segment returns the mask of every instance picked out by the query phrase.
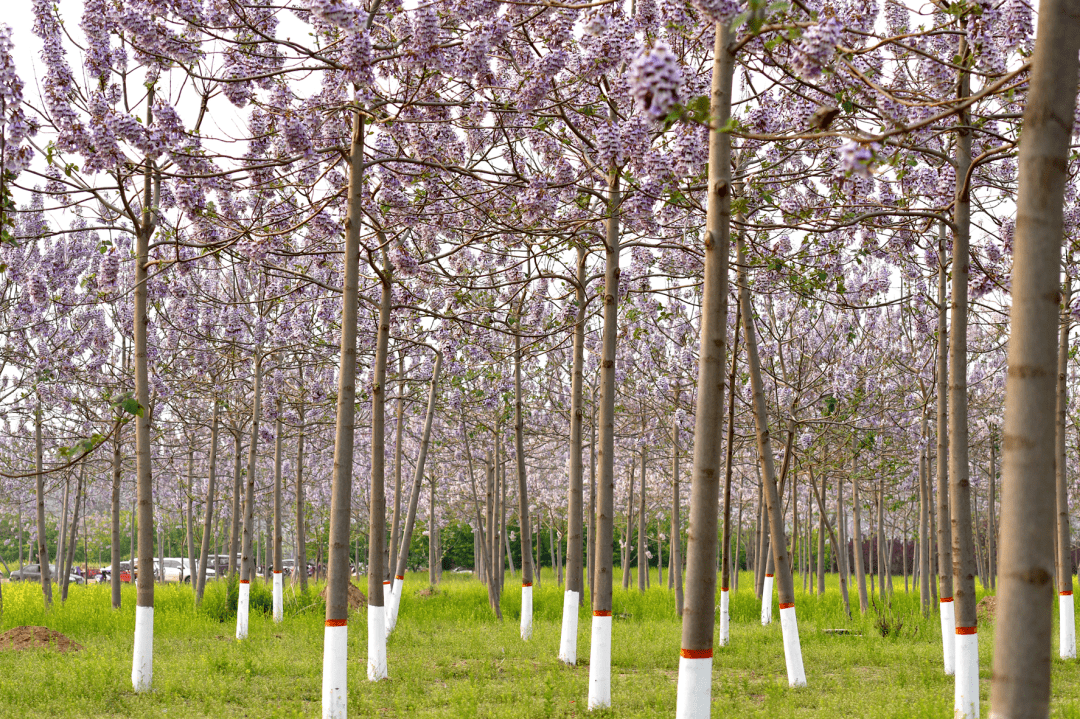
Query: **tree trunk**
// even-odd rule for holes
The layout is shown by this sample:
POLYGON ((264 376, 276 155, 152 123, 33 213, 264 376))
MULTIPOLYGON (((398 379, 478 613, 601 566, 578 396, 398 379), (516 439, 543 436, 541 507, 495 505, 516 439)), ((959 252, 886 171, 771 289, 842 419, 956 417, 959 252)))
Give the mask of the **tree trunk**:
POLYGON ((634 486, 635 464, 631 461, 629 470, 627 504, 625 533, 623 538, 622 547, 622 589, 628 590, 630 585, 630 566, 632 546, 634 507, 634 486))
MULTIPOLYGON (((388 259, 387 241, 380 230, 377 234, 380 243, 383 267, 379 277, 381 293, 375 351, 372 396, 371 473, 369 497, 368 569, 368 680, 375 681, 387 678, 386 637, 387 621, 383 582, 387 571, 381 564, 385 560, 383 548, 385 540, 385 430, 386 373, 392 305, 392 267, 388 259)), ((356 193, 356 201, 360 200, 362 187, 349 188, 356 193)), ((341 535, 348 535, 347 524, 341 535)), ((360 215, 358 210, 356 217, 358 222, 360 215)))
POLYGON ((257 466, 257 455, 261 414, 262 368, 263 357, 259 348, 255 351, 253 363, 252 416, 248 452, 248 461, 243 510, 243 528, 240 573, 240 580, 237 613, 236 639, 245 639, 248 631, 250 584, 255 568, 255 560, 253 556, 255 527, 254 506, 254 489, 257 466))
MULTIPOLYGON (((677 612, 680 618, 683 614, 684 599, 683 590, 683 570, 681 552, 681 495, 680 484, 680 447, 679 436, 681 431, 673 418, 672 425, 672 476, 671 537, 670 541, 671 551, 669 566, 669 580, 674 588, 677 612)), ((674 405, 678 409, 680 394, 680 387, 676 384, 674 405)))
POLYGON ((588 710, 611 707, 610 679, 612 587, 612 564, 614 472, 615 372, 620 269, 619 262, 620 233, 619 224, 619 208, 621 201, 618 170, 613 166, 608 169, 608 213, 605 242, 605 272, 603 292, 603 316, 600 371, 599 430, 598 434, 600 475, 598 482, 596 514, 596 549, 594 585, 592 592, 593 613, 590 657, 588 710))
MULTIPOLYGON (((813 469, 809 468, 808 473, 812 491, 817 502, 820 515, 824 520, 824 528, 828 531, 833 552, 835 556, 840 556, 840 546, 836 534, 833 529, 826 516, 825 503, 823 498, 824 488, 824 480, 822 483, 822 493, 819 494, 817 486, 814 477, 813 469)), ((851 618, 851 611, 847 580, 843 572, 838 572, 840 588, 846 614, 849 619, 851 618)))
POLYGON ((758 355, 757 342, 747 277, 743 237, 739 237, 737 244, 737 264, 739 268, 739 298, 741 303, 748 371, 753 392, 753 406, 759 454, 762 466, 764 494, 766 502, 775 579, 778 592, 789 686, 802 686, 806 684, 795 612, 793 580, 786 549, 780 494, 777 485, 773 454, 768 426, 763 384, 758 355))
POLYGON ((853 454, 852 463, 853 473, 852 477, 853 497, 853 534, 854 544, 853 548, 856 582, 857 580, 861 614, 865 614, 868 609, 866 574, 863 552, 863 540, 861 514, 862 504, 858 481, 854 474, 857 455, 853 454))
POLYGON ((996 551, 996 479, 997 472, 996 461, 997 440, 996 435, 996 425, 991 425, 990 432, 990 456, 987 522, 988 546, 988 570, 990 586, 992 591, 996 589, 997 562, 996 551))
MULTIPOLYGON (((955 626, 955 667, 956 685, 954 711, 965 718, 979 716, 978 654, 975 576, 976 569, 974 539, 972 531, 972 505, 968 448, 967 341, 970 213, 970 182, 964 182, 970 173, 972 136, 969 109, 958 110, 955 169, 957 184, 954 206, 954 227, 952 268, 951 337, 949 352, 949 460, 955 626)), ((970 93, 970 75, 966 70, 959 73, 958 96, 964 100, 970 93)), ((959 56, 966 62, 971 55, 964 36, 960 40, 959 56)))
POLYGON ((643 446, 641 453, 641 469, 638 516, 637 520, 637 559, 636 563, 638 591, 643 593, 647 587, 648 561, 647 555, 646 530, 646 490, 645 486, 646 476, 646 450, 643 446))
MULTIPOLYGON (((727 430, 724 465, 723 515, 723 528, 721 570, 721 623, 719 642, 721 646, 728 646, 730 637, 730 584, 732 568, 731 549, 731 506, 732 496, 731 487, 733 471, 735 384, 737 376, 737 364, 741 311, 741 305, 737 304, 733 343, 731 347, 731 368, 727 378, 728 387, 733 388, 728 397, 727 430)), ((793 513, 798 509, 794 506, 793 513)), ((797 535, 797 520, 795 532, 797 535)))
MULTIPOLYGON (((208 466, 208 475, 203 526, 203 533, 197 570, 197 577, 195 595, 195 602, 197 606, 201 603, 204 592, 211 534, 211 524, 213 520, 216 488, 216 467, 217 457, 220 405, 215 398, 213 409, 208 466)), ((217 568, 215 561, 215 573, 217 568)))
MULTIPOLYGON (((583 483, 582 442, 584 409, 583 379, 586 309, 587 300, 586 287, 586 263, 587 255, 585 245, 578 243, 576 250, 577 256, 575 289, 577 306, 573 336, 571 379, 571 394, 567 509, 567 569, 559 659, 571 665, 576 663, 578 618, 580 603, 584 591, 583 572, 583 483)), ((591 544, 593 534, 590 528, 589 539, 591 544)), ((591 568, 591 549, 588 563, 591 568)), ((590 510, 593 501, 590 497, 590 510)))
MULTIPOLYGON (((819 502, 818 523, 817 552, 817 592, 819 596, 825 593, 825 528, 827 521, 825 514, 824 502, 819 502)), ((822 475, 822 485, 821 490, 823 495, 826 494, 826 484, 825 477, 822 475)))
POLYGON ((923 615, 928 618, 932 611, 930 560, 931 550, 929 540, 929 519, 931 503, 929 493, 929 463, 925 445, 925 441, 928 437, 927 417, 925 411, 921 415, 920 437, 924 440, 921 444, 919 459, 919 490, 920 494, 919 509, 919 578, 920 600, 923 615))
POLYGON ((1073 591, 1073 575, 1068 498, 1068 475, 1066 434, 1068 401, 1067 391, 1071 297, 1071 284, 1066 272, 1058 345, 1056 448, 1055 478, 1057 518, 1056 526, 1057 552, 1057 588, 1059 595, 1059 654, 1062 659, 1076 659, 1076 645, 1073 591))
POLYGON ((1052 572, 1054 496, 1054 420, 1048 408, 1054 403, 1063 215, 1063 200, 1077 86, 1077 56, 1080 45, 1080 15, 1075 1, 1041 0, 1039 7, 1037 35, 1024 113, 1024 140, 1020 148, 1015 254, 1011 288, 1012 295, 1002 468, 1002 565, 998 613, 1009 620, 996 622, 991 698, 995 714, 1004 717, 1046 717, 1050 713, 1052 572))
MULTIPOLYGON (((295 490, 296 502, 296 533, 297 553, 295 558, 293 571, 298 575, 301 592, 306 592, 308 575, 307 571, 305 501, 303 477, 305 428, 304 419, 304 408, 302 400, 297 402, 298 426, 295 490)), ((298 371, 299 376, 298 381, 302 387, 302 366, 298 371)))
POLYGON ((388 573, 387 578, 393 580, 392 574, 396 569, 400 538, 400 529, 402 490, 403 427, 404 423, 404 395, 405 391, 404 376, 404 364, 405 356, 402 350, 399 355, 397 382, 397 405, 394 471, 394 493, 391 540, 389 548, 388 573))
POLYGON ((186 494, 186 539, 187 563, 186 576, 182 566, 181 573, 181 582, 187 580, 193 587, 195 582, 192 573, 195 568, 195 562, 193 512, 194 478, 194 444, 189 446, 188 459, 188 478, 186 494))
POLYGON ((940 619, 942 630, 944 669, 947 675, 954 674, 955 614, 953 602, 952 547, 951 510, 949 480, 949 419, 948 366, 947 350, 949 334, 946 319, 946 254, 944 228, 942 223, 938 244, 938 334, 936 374, 937 380, 937 491, 938 495, 937 518, 938 561, 937 568, 939 579, 940 619))
POLYGON ((529 504, 529 496, 527 484, 523 431, 522 368, 521 335, 515 331, 514 374, 515 408, 515 447, 518 488, 518 511, 521 548, 522 574, 522 608, 520 624, 520 632, 523 640, 528 640, 532 634, 532 595, 533 569, 529 504))
MULTIPOLYGON (((110 577, 112 608, 121 609, 120 552, 120 500, 121 478, 121 427, 118 427, 113 443, 112 472, 112 479, 110 511, 110 528, 111 532, 110 555, 111 572, 110 577)), ((22 561, 21 544, 20 540, 20 565, 22 561)), ((20 536, 21 534, 21 520, 20 522, 20 536)))
MULTIPOLYGON (((415 523, 416 513, 420 495, 430 440, 442 361, 442 353, 436 353, 432 374, 428 400, 420 446, 415 463, 413 480, 409 498, 409 503, 397 558, 398 562, 388 610, 385 621, 384 637, 395 629, 402 590, 415 523)), ((429 545, 431 541, 431 515, 429 515, 429 545)), ((434 507, 434 498, 432 498, 432 512, 434 507)))
POLYGON ((81 464, 78 476, 75 495, 72 520, 70 526, 70 536, 63 566, 59 567, 61 586, 61 600, 66 601, 74 555, 77 544, 77 532, 85 471, 85 464, 81 464))
POLYGON ((235 447, 233 469, 233 484, 231 502, 231 524, 229 546, 228 573, 231 578, 237 571, 237 557, 239 553, 240 531, 240 505, 242 465, 242 438, 241 433, 237 428, 233 433, 235 447))
POLYGON ((283 442, 282 403, 278 398, 276 410, 275 427, 273 520, 272 551, 273 593, 273 620, 279 624, 283 619, 282 536, 283 530, 282 480, 283 442))
MULTIPOLYGON (((324 719, 344 719, 347 712, 347 634, 349 569, 349 548, 356 395, 356 356, 359 294, 360 229, 364 197, 364 119, 359 113, 353 113, 349 155, 349 175, 343 261, 341 329, 329 535, 329 548, 324 637, 322 705, 324 719)), ((385 377, 385 338, 383 309, 388 309, 386 300, 388 277, 380 277, 384 298, 381 304, 376 345, 376 375, 373 382, 372 453, 372 505, 376 503, 375 476, 383 462, 381 436, 375 436, 382 418, 376 414, 382 403, 385 377), (378 344, 382 345, 382 377, 378 373, 378 344)), ((368 637, 369 643, 367 670, 369 681, 386 678, 385 652, 380 663, 378 655, 379 637, 386 637, 381 625, 372 632, 372 624, 381 624, 379 608, 383 606, 381 576, 372 593, 369 581, 368 637)), ((381 539, 373 536, 370 541, 381 545, 381 539)))

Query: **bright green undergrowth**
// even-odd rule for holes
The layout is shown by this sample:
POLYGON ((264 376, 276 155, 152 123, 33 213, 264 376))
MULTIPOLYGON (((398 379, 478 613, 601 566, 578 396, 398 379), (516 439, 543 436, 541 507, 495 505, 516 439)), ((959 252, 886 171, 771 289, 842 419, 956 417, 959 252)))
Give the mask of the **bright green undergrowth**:
MULTIPOLYGON (((286 621, 276 626, 269 617, 270 595, 267 585, 253 584, 250 635, 244 642, 235 641, 234 587, 225 581, 209 584, 203 606, 194 608, 189 586, 157 586, 155 593, 154 691, 138 696, 131 691, 130 669, 135 597, 133 588, 124 586, 122 610, 112 611, 108 586, 72 587, 68 601, 45 612, 38 585, 4 584, 0 632, 19 625, 45 625, 84 645, 84 651, 62 655, 50 651, 0 652, 0 717, 315 717, 320 715, 323 609, 315 585, 305 595, 286 587, 286 621)), ((534 592, 535 626, 532 640, 523 643, 518 636, 520 597, 515 578, 507 577, 500 624, 487 606, 486 591, 472 576, 447 574, 432 596, 423 573, 408 576, 398 624, 388 644, 390 680, 376 684, 366 682, 366 614, 355 614, 350 621, 350 717, 585 717, 587 696, 590 616, 587 600, 580 613, 578 667, 567 667, 556 660, 563 594, 548 570, 534 592)), ((761 627, 750 574, 742 574, 740 591, 732 595, 732 645, 717 649, 714 661, 713 717, 951 717, 953 684, 940 669, 940 630, 936 617, 921 618, 917 593, 905 594, 901 578, 889 603, 876 596, 869 612, 860 616, 854 592, 855 619, 846 619, 835 577, 821 597, 797 592, 796 605, 809 687, 788 689, 775 597, 773 625, 761 627)), ((656 586, 643 593, 616 589, 613 604, 612 709, 594 716, 628 717, 673 716, 681 629, 672 593, 656 586)), ((1080 681, 1075 664, 1054 660, 1054 717, 1080 717, 1080 681)), ((987 715, 993 626, 980 630, 983 715, 987 715)))

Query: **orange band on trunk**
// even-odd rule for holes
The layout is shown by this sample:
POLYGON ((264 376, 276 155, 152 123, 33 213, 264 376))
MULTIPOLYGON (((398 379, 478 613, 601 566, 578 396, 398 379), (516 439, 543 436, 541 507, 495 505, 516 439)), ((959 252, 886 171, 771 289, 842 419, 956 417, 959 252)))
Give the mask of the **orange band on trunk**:
POLYGON ((272 573, 276 574, 280 574, 283 572, 279 571, 275 571, 272 573))
POLYGON ((977 634, 977 629, 976 625, 971 627, 956 627, 956 635, 973 635, 977 634))
POLYGON ((771 578, 775 575, 771 574, 768 574, 768 572, 765 576, 768 578, 771 578))
POLYGON ((725 592, 729 591, 729 588, 725 586, 721 587, 721 592, 725 592))
POLYGON ((325 621, 325 626, 330 627, 342 627, 347 626, 347 619, 331 619, 325 621))
POLYGON ((523 582, 522 585, 523 588, 532 586, 534 585, 530 582, 523 582))
POLYGON ((241 584, 248 584, 251 582, 248 580, 242 580, 243 579, 239 580, 240 585, 241 584))
POLYGON ((780 603, 779 605, 779 609, 793 608, 796 605, 792 602, 790 603, 780 603))
POLYGON ((953 602, 953 598, 951 597, 943 597, 941 598, 940 599, 940 603, 944 603, 953 602))
POLYGON ((399 580, 404 580, 405 577, 402 575, 396 575, 395 578, 399 580))
POLYGON ((593 615, 595 617, 608 617, 612 616, 612 612, 609 610, 594 610, 593 615))
POLYGON ((391 581, 389 580, 384 580, 383 583, 384 585, 391 584, 391 581))
POLYGON ((680 650, 680 656, 684 658, 693 659, 705 659, 713 657, 713 649, 696 650, 684 648, 680 650))
POLYGON ((1070 596, 1074 593, 1071 591, 1063 591, 1059 593, 1062 596, 1070 596))

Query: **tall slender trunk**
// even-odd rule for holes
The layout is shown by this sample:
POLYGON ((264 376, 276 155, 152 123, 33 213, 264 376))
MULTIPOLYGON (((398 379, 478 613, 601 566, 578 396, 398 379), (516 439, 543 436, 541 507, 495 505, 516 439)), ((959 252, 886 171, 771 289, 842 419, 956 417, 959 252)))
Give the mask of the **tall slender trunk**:
MULTIPOLYGON (((727 412, 727 430, 724 465, 723 526, 721 573, 721 624, 719 642, 722 647, 729 643, 730 607, 730 582, 732 569, 731 548, 731 515, 734 433, 734 412, 735 398, 734 385, 737 375, 737 363, 741 314, 741 305, 737 304, 733 343, 731 347, 731 369, 728 375, 728 387, 733 389, 729 392, 727 412)), ((796 516, 797 506, 793 506, 793 512, 796 516)), ((797 520, 795 532, 797 533, 797 520)))
POLYGON ((856 581, 857 581, 861 613, 866 613, 869 607, 867 593, 866 571, 863 553, 864 545, 862 530, 862 519, 861 515, 862 505, 858 480, 854 474, 857 456, 853 452, 852 465, 853 473, 852 477, 853 497, 853 536, 854 544, 853 549, 856 581))
MULTIPOLYGON (((417 509, 422 485, 433 422, 439 378, 441 373, 442 355, 437 353, 434 362, 427 406, 419 450, 414 467, 414 474, 397 560, 396 572, 385 622, 385 634, 389 634, 395 627, 400 605, 401 592, 407 565, 417 509)), ((429 546, 432 540, 432 524, 433 514, 429 514, 429 546)), ((434 512, 434 500, 432 499, 430 512, 434 512)), ((434 567, 429 560, 429 569, 434 567)))
POLYGON ((66 544, 65 539, 67 535, 68 520, 70 508, 70 489, 71 480, 70 475, 65 473, 64 480, 64 491, 60 521, 57 533, 56 548, 56 581, 61 594, 61 601, 66 600, 66 591, 64 587, 64 571, 66 563, 66 544))
POLYGON ((888 589, 886 585, 887 577, 891 577, 891 566, 886 555, 886 542, 884 522, 884 511, 885 495, 884 474, 878 476, 877 505, 877 564, 879 592, 884 599, 888 589))
MULTIPOLYGON (((347 713, 347 634, 349 573, 349 548, 356 395, 356 358, 359 294, 360 233, 364 196, 364 121, 361 113, 353 112, 348 159, 349 173, 343 261, 341 330, 330 519, 322 688, 322 719, 344 719, 347 713)), ((367 672, 370 681, 386 678, 385 653, 381 664, 377 655, 379 636, 386 637, 380 626, 373 634, 371 624, 378 619, 383 602, 381 576, 369 592, 368 627, 369 646, 367 672)), ((376 418, 372 416, 372 457, 381 470, 382 444, 375 435, 376 418)), ((373 378, 373 407, 381 403, 385 375, 373 378)), ((383 340, 383 319, 380 307, 377 347, 383 340)), ((381 542, 381 538, 370 537, 372 543, 381 542)), ((372 485, 372 505, 375 501, 375 491, 372 485)), ((373 484, 376 469, 372 466, 373 484)), ((390 278, 380 278, 384 284, 390 278)), ((385 353, 382 359, 385 373, 385 353)))
POLYGON ((637 558, 636 565, 638 590, 643 593, 647 587, 648 563, 646 537, 646 490, 645 486, 646 480, 646 464, 647 460, 646 449, 642 446, 641 455, 641 470, 639 500, 639 508, 637 514, 638 525, 637 538, 637 558))
POLYGON ((393 580, 392 573, 396 570, 400 536, 400 529, 402 490, 403 429, 404 421, 404 403, 405 399, 404 368, 405 354, 401 351, 399 357, 397 379, 397 407, 395 433, 394 477, 394 494, 391 539, 389 549, 388 574, 387 578, 393 580))
MULTIPOLYGON (((136 244, 133 301, 133 361, 135 398, 139 407, 139 415, 135 418, 136 430, 136 481, 138 492, 138 542, 139 568, 137 583, 136 617, 132 679, 135 692, 147 691, 151 688, 152 670, 154 584, 153 570, 154 512, 152 474, 151 427, 147 346, 147 331, 149 320, 147 308, 149 245, 154 226, 151 208, 155 206, 152 190, 154 167, 152 160, 147 159, 144 177, 141 221, 136 232, 136 244)), ((147 93, 146 128, 153 125, 154 86, 150 86, 147 93)))
POLYGON ((1068 400, 1067 391, 1071 298, 1071 283, 1066 269, 1058 345, 1057 412, 1055 432, 1055 477, 1057 520, 1056 524, 1057 556, 1057 586, 1059 597, 1059 656, 1064 659, 1076 659, 1075 614, 1073 592, 1073 569, 1068 500, 1068 473, 1066 436, 1068 400))
POLYGON ((188 459, 188 478, 186 492, 186 527, 187 575, 181 570, 181 581, 188 580, 194 587, 195 581, 192 574, 195 568, 195 562, 193 514, 194 479, 194 443, 189 446, 188 459))
POLYGON ((84 478, 86 465, 82 463, 78 476, 75 493, 73 513, 70 529, 70 535, 63 565, 59 570, 61 574, 61 595, 62 601, 66 600, 75 550, 77 546, 77 530, 79 521, 84 478))
POLYGON ((929 493, 929 469, 926 448, 926 442, 928 438, 927 413, 923 411, 920 424, 920 436, 922 440, 919 456, 919 574, 920 602, 923 615, 929 617, 932 611, 931 595, 929 529, 930 500, 929 493))
POLYGON ((625 532, 622 544, 622 589, 627 590, 630 585, 630 565, 632 545, 634 507, 634 490, 635 464, 631 461, 629 468, 628 488, 625 532))
POLYGON ((276 407, 275 430, 273 521, 272 550, 273 596, 273 618, 275 622, 281 622, 283 618, 282 536, 283 530, 282 483, 283 439, 282 403, 278 398, 276 407))
MULTIPOLYGON (((972 530, 972 505, 968 448, 967 341, 970 213, 970 181, 966 181, 972 162, 971 151, 972 135, 969 110, 965 106, 957 114, 955 173, 957 181, 954 209, 950 343, 949 352, 949 454, 950 496, 952 531, 954 608, 956 633, 955 660, 956 682, 954 710, 965 717, 977 717, 979 713, 978 672, 978 648, 975 582, 975 548, 972 530)), ((970 75, 966 70, 959 73, 958 98, 963 101, 970 93, 970 75)), ((961 37, 959 55, 965 63, 970 56, 966 38, 961 37)))
MULTIPOLYGON (((681 617, 683 613, 684 598, 683 591, 683 578, 681 548, 681 522, 680 469, 680 446, 679 437, 681 430, 673 418, 672 425, 672 474, 671 537, 670 541, 671 551, 669 565, 669 579, 672 583, 675 593, 677 613, 681 617)), ((674 396, 674 403, 677 410, 679 404, 681 388, 676 384, 674 396)))
POLYGON ((1080 14, 1074 1, 1042 0, 1023 120, 1024 140, 1020 148, 1016 235, 1013 275, 1003 451, 1000 616, 1010 618, 996 623, 991 696, 995 714, 1004 717, 1048 717, 1051 671, 1051 629, 1054 492, 1054 420, 1049 409, 1054 401, 1063 215, 1063 200, 1077 88, 1077 57, 1080 46, 1080 14))
MULTIPOLYGON (((305 414, 302 399, 297 403, 298 423, 297 450, 295 487, 296 507, 296 534, 297 552, 294 563, 293 571, 298 574, 301 592, 306 592, 308 575, 307 571, 305 501, 305 496, 303 479, 305 428, 304 420, 305 414)), ((302 387, 302 367, 298 370, 299 382, 302 387)))
POLYGON ((596 523, 597 505, 596 440, 596 413, 595 388, 594 384, 592 410, 590 417, 590 490, 587 545, 588 549, 588 562, 587 577, 591 594, 594 590, 594 575, 596 563, 597 539, 596 535, 597 527, 596 523))
MULTIPOLYGON (((119 610, 121 606, 120 556, 120 500, 121 478, 121 428, 117 428, 113 444, 111 497, 110 510, 110 528, 111 532, 110 553, 110 564, 111 568, 110 577, 112 607, 119 610)), ((20 564, 22 558, 20 542, 20 564)))
POLYGON ((214 515, 216 488, 216 465, 217 459, 220 405, 215 398, 213 408, 208 465, 208 478, 206 492, 203 532, 197 569, 198 571, 196 583, 195 598, 196 605, 200 604, 204 593, 211 536, 211 525, 214 515))
MULTIPOLYGON (((371 682, 387 678, 386 639, 387 618, 384 591, 384 577, 387 571, 382 565, 385 559, 383 548, 385 540, 385 431, 386 374, 392 305, 392 267, 388 258, 387 240, 381 231, 376 234, 380 242, 383 268, 379 274, 380 300, 373 373, 371 436, 371 476, 369 490, 368 575, 368 677, 371 682)), ((347 536, 347 524, 342 536, 347 536)))
POLYGON ((434 477, 431 477, 429 484, 428 531, 428 563, 429 585, 434 586, 437 582, 435 567, 436 557, 435 538, 436 534, 435 525, 435 501, 436 485, 434 477))
MULTIPOLYGON (((822 490, 819 494, 812 467, 808 471, 811 488, 819 509, 820 517, 824 518, 824 528, 829 534, 832 550, 835 556, 840 556, 840 544, 832 525, 828 520, 826 515, 825 502, 823 497, 825 485, 823 477, 822 490)), ((839 577, 840 588, 847 618, 851 618, 851 611, 847 580, 844 573, 840 570, 839 577)))
POLYGON ((768 525, 772 550, 770 557, 775 568, 774 575, 778 593, 789 686, 802 686, 806 684, 795 612, 793 580, 786 548, 780 494, 778 489, 766 409, 757 342, 747 277, 744 241, 740 235, 737 244, 737 263, 739 270, 739 299, 741 303, 748 371, 753 392, 753 406, 759 455, 761 460, 764 492, 768 514, 768 525))
MULTIPOLYGON (((818 595, 824 594, 825 588, 825 528, 827 521, 824 502, 820 502, 818 516, 817 559, 817 591, 818 595)), ((821 480, 822 485, 821 488, 822 495, 826 495, 826 479, 822 475, 821 480)))
POLYGON ((843 474, 839 473, 837 477, 836 517, 836 528, 839 552, 836 557, 838 572, 850 582, 850 574, 848 563, 845 508, 843 497, 843 474))
POLYGON ((257 466, 257 455, 261 414, 262 370, 263 357, 260 348, 256 348, 253 360, 252 401, 252 416, 248 452, 247 474, 245 484, 245 488, 239 593, 238 597, 236 639, 246 638, 248 631, 250 584, 255 568, 255 559, 252 554, 254 547, 255 520, 254 513, 254 489, 257 466))
POLYGON ((532 633, 532 590, 533 576, 532 537, 530 525, 529 498, 527 483, 523 432, 522 365, 521 335, 515 331, 514 374, 515 412, 515 447, 518 488, 518 511, 521 548, 522 574, 522 609, 520 625, 521 637, 526 640, 530 638, 532 633))
POLYGON ((242 437, 239 429, 234 429, 232 433, 234 440, 233 473, 233 484, 231 500, 231 523, 229 543, 230 550, 227 573, 232 577, 237 571, 237 557, 239 553, 240 539, 240 508, 242 465, 242 437))
MULTIPOLYGON (((581 598, 584 592, 583 577, 583 467, 582 458, 583 394, 583 377, 586 306, 586 249, 583 243, 577 245, 576 285, 577 312, 573 334, 573 349, 571 373, 571 394, 567 508, 567 527, 566 550, 567 557, 566 580, 559 658, 569 664, 575 664, 577 655, 577 621, 581 598)), ((536 577, 539 584, 539 568, 536 577)))
POLYGON ((996 589, 997 562, 996 553, 996 479, 997 472, 996 461, 997 444, 996 425, 991 425, 989 441, 990 447, 989 478, 987 517, 988 553, 988 571, 991 590, 996 589))
POLYGON ((948 347, 946 255, 944 228, 942 223, 938 239, 937 355, 936 373, 937 389, 937 544, 938 555, 937 570, 939 580, 940 616, 942 632, 944 669, 947 675, 954 674, 954 634, 955 628, 953 596, 951 503, 949 485, 949 433, 948 347))
POLYGON ((605 243, 605 271, 603 293, 603 318, 601 348, 598 435, 599 472, 595 518, 596 530, 596 550, 594 584, 592 588, 592 607, 593 611, 590 659, 588 705, 589 710, 611 707, 610 679, 613 552, 614 476, 615 368, 618 319, 620 230, 619 211, 621 200, 618 169, 613 166, 608 169, 608 201, 605 243))

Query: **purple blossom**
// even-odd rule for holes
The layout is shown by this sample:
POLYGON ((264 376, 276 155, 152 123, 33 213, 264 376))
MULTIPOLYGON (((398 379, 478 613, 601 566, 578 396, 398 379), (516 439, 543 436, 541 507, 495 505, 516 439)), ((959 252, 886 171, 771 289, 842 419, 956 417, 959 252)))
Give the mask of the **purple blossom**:
POLYGON ((682 69, 677 58, 665 43, 657 42, 650 50, 640 53, 630 66, 628 78, 631 91, 639 110, 648 114, 655 119, 660 119, 666 116, 679 99, 679 91, 682 80, 682 69))

